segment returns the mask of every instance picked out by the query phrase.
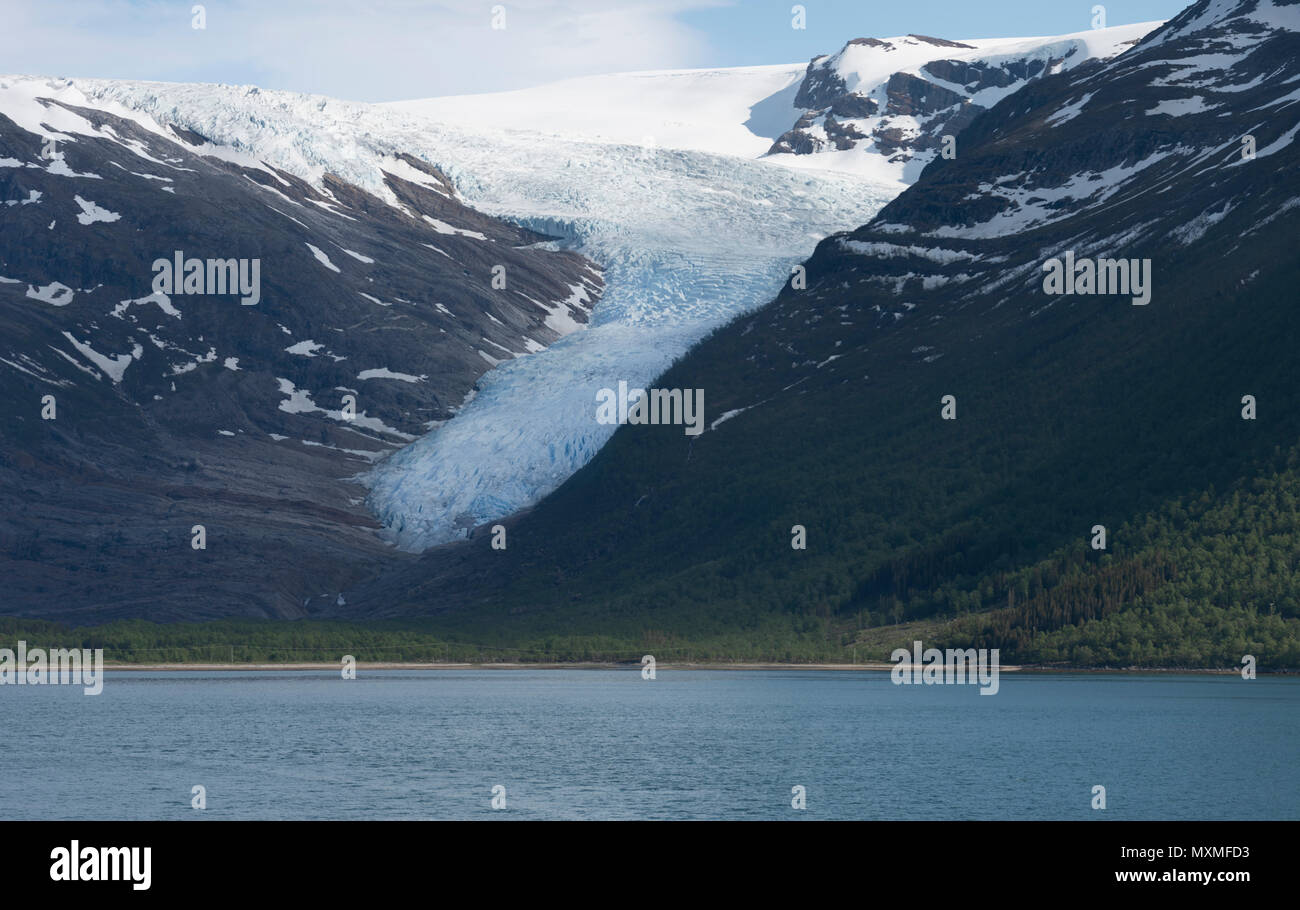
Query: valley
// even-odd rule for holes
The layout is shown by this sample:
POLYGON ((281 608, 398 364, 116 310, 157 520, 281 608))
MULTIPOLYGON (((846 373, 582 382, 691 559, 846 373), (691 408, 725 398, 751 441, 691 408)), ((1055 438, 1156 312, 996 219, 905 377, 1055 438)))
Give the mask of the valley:
MULTIPOLYGON (((1293 4, 1202 0, 1173 20, 1035 40, 857 39, 807 65, 590 77, 521 92, 369 105, 246 87, 78 80, 74 85, 20 83, 0 157, 6 211, 37 237, 47 210, 105 239, 201 173, 242 212, 257 198, 259 245, 240 250, 247 226, 233 216, 197 256, 277 251, 262 258, 263 301, 245 311, 277 314, 248 338, 225 319, 190 318, 191 300, 147 300, 148 262, 182 247, 161 231, 137 279, 94 297, 122 269, 110 244, 91 270, 60 249, 14 244, 0 252, 1 293, 42 320, 10 318, 25 344, 2 351, 13 401, 55 384, 61 424, 25 417, 0 448, 14 505, 0 529, 17 584, 8 614, 94 627, 126 648, 198 648, 238 633, 256 654, 330 646, 370 627, 373 647, 441 658, 625 659, 647 651, 704 660, 880 660, 901 642, 999 649, 1008 662, 1060 666, 1225 666, 1253 653, 1265 669, 1300 664, 1294 481, 1300 414, 1294 391, 1296 248, 1297 15, 1293 4), (650 388, 700 391, 700 429, 597 418, 600 390, 650 388), (68 193, 61 181, 102 179, 125 153, 172 192, 143 177, 89 197, 68 193), (31 103, 60 116, 60 167, 37 164, 47 126, 30 117, 31 103), (175 548, 194 523, 208 525, 210 567, 175 548), (68 510, 61 533, 36 532, 35 500, 68 510), (185 356, 146 369, 146 358, 184 341, 185 356), (91 499, 71 477, 100 463, 91 499), (1076 264, 1105 265, 1106 295, 1076 264), (78 576, 93 544, 101 578, 78 576), (1260 402, 1258 420, 1240 419, 1244 394, 1260 402), (181 621, 172 631, 133 626, 136 619, 181 621), (40 274, 21 252, 64 265, 40 274), (1105 551, 1088 546, 1096 525, 1109 531, 1105 551), (243 617, 297 620, 293 624, 239 625, 243 617), (790 547, 792 526, 806 528, 806 547, 790 547), (190 602, 166 593, 184 577, 190 602)), ((36 641, 65 627, 23 626, 36 641)))

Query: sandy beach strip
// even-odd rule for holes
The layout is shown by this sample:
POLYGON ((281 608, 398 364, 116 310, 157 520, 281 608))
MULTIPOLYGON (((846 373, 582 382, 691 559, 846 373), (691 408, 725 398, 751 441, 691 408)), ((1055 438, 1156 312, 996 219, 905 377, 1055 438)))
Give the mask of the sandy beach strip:
MULTIPOLYGON (((441 663, 419 662, 359 662, 355 665, 358 671, 369 670, 484 670, 641 669, 640 661, 612 662, 487 662, 481 663, 459 662, 441 663)), ((185 671, 340 671, 341 663, 286 662, 266 663, 106 663, 104 670, 162 672, 185 671)), ((897 664, 885 662, 859 663, 855 664, 813 663, 804 664, 747 662, 661 662, 656 663, 656 670, 816 671, 892 671, 897 664)), ((1019 672, 1019 666, 1001 665, 998 672, 1019 672)))

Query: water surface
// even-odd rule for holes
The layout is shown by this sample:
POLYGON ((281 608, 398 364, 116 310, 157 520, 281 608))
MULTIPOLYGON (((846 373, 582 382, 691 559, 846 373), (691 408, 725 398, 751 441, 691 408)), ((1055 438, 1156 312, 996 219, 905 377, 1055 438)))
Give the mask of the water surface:
POLYGON ((0 725, 9 743, 0 775, 0 818, 39 819, 629 819, 1209 819, 1300 818, 1300 679, 1281 677, 1002 674, 999 694, 982 697, 975 686, 894 686, 886 673, 829 671, 660 671, 652 682, 629 670, 513 670, 361 671, 354 681, 326 671, 107 672, 102 696, 87 697, 75 686, 0 686, 0 725), (1106 787, 1107 810, 1091 810, 1092 786, 1106 787), (191 787, 206 787, 207 810, 191 809, 191 787), (791 809, 791 788, 806 787, 807 810, 791 809), (491 809, 492 789, 506 787, 506 810, 491 809))

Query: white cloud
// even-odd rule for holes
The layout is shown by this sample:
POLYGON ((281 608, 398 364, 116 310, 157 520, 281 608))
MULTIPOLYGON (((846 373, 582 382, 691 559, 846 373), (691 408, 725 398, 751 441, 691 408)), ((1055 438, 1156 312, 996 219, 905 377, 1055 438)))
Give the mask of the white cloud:
POLYGON ((706 37, 676 19, 681 12, 722 4, 722 0, 644 0, 624 3, 607 0, 498 0, 505 9, 505 29, 492 29, 493 0, 231 0, 206 2, 206 29, 191 28, 191 2, 108 0, 0 0, 0 21, 5 21, 5 69, 10 72, 52 76, 242 83, 369 101, 512 89, 582 74, 708 65, 711 55, 706 37))

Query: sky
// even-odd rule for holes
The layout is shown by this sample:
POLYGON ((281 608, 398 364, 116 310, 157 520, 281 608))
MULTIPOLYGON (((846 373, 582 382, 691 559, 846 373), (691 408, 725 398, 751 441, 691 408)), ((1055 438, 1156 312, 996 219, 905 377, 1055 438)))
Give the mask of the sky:
MULTIPOLYGON (((248 84, 362 101, 379 101, 508 90, 594 73, 805 62, 814 56, 835 52, 853 37, 885 37, 915 33, 950 39, 1054 35, 1090 29, 1098 0, 803 0, 803 28, 797 28, 791 0, 208 0, 0 0, 4 73, 37 75, 248 84)), ((1181 0, 1127 0, 1103 4, 1107 26, 1168 19, 1187 4, 1181 0)))

